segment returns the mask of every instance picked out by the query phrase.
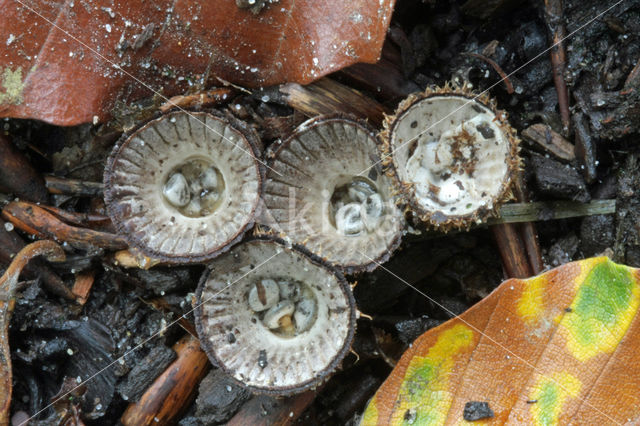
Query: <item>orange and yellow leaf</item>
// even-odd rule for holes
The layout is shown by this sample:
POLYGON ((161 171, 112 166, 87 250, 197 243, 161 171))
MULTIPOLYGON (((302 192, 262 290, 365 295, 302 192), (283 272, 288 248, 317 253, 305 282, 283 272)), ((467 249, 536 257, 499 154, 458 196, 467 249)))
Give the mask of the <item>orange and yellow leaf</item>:
POLYGON ((404 355, 369 404, 362 418, 361 425, 423 425, 464 424, 463 412, 466 402, 487 401, 495 416, 473 423, 551 425, 572 422, 576 424, 612 424, 636 423, 640 418, 640 317, 636 314, 640 308, 640 270, 616 264, 603 256, 571 263, 526 280, 512 279, 501 284, 492 294, 460 316, 423 334, 404 355))

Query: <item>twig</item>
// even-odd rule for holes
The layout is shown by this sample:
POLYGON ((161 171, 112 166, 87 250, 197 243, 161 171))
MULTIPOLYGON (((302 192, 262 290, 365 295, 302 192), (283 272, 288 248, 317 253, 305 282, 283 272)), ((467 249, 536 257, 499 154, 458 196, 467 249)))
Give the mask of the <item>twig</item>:
POLYGON ((546 13, 545 16, 552 38, 552 43, 556 46, 551 49, 551 59, 553 71, 553 78, 557 93, 560 112, 565 134, 568 134, 570 127, 570 116, 568 96, 568 91, 564 77, 566 58, 566 54, 564 44, 560 41, 565 38, 566 31, 563 21, 563 9, 562 0, 544 0, 546 13))
POLYGON ((189 334, 175 344, 173 348, 177 352, 177 357, 169 366, 154 382, 143 395, 138 402, 131 403, 121 418, 122 424, 126 426, 133 425, 160 425, 173 424, 181 413, 188 407, 195 396, 198 385, 208 371, 210 364, 206 355, 200 348, 198 340, 189 334))
POLYGON ((499 217, 495 218, 489 219, 488 224, 505 223, 511 223, 552 220, 597 215, 613 214, 616 210, 616 199, 608 200, 594 200, 588 203, 584 203, 569 201, 561 201, 518 203, 514 203, 506 204, 501 207, 499 217))
POLYGON ((546 150, 550 152, 558 158, 570 162, 575 160, 575 147, 562 136, 551 129, 551 127, 542 123, 538 123, 528 127, 521 132, 522 136, 538 144, 546 150))
POLYGON ((107 216, 94 214, 74 212, 47 205, 41 204, 40 207, 47 211, 66 223, 82 227, 90 227, 94 228, 102 226, 111 226, 112 224, 111 219, 107 216))
POLYGON ((575 132, 575 151, 576 159, 582 171, 582 175, 587 183, 592 183, 597 179, 596 149, 595 142, 592 138, 588 120, 583 113, 578 112, 573 115, 573 120, 575 132))
POLYGON ((234 84, 220 77, 216 76, 216 79, 224 86, 228 87, 232 87, 238 90, 247 94, 252 94, 252 92, 248 89, 244 87, 234 84))
MULTIPOLYGON (((509 223, 501 223, 490 226, 501 256, 506 274, 510 278, 526 278, 533 275, 534 269, 530 259, 537 263, 536 255, 540 255, 540 250, 538 246, 537 234, 531 222, 526 222, 522 227, 509 223)), ((518 174, 512 185, 514 193, 518 201, 528 201, 524 192, 523 185, 521 178, 518 174)), ((540 256, 540 265, 543 263, 540 256)))
POLYGON ((478 58, 484 61, 493 67, 494 69, 499 75, 504 82, 506 86, 508 94, 514 94, 514 88, 507 75, 496 62, 489 58, 480 54, 475 53, 471 52, 472 53, 466 53, 467 55, 478 58))
MULTIPOLYGON (((70 300, 76 300, 74 295, 61 278, 46 265, 38 259, 28 263, 23 272, 25 277, 32 279, 41 278, 45 288, 52 293, 70 300)), ((6 222, 0 218, 0 264, 4 264, 9 265, 19 251, 24 248, 26 244, 15 231, 9 231, 5 226, 6 222)))
POLYGON ((532 276, 533 272, 529 264, 525 247, 517 231, 517 227, 513 224, 505 223, 491 226, 493 233, 501 255, 506 272, 509 278, 526 278, 532 276))
MULTIPOLYGON (((487 225, 493 225, 503 223, 517 223, 541 221, 564 219, 582 217, 596 215, 604 215, 616 213, 616 199, 606 199, 604 200, 596 200, 586 203, 571 201, 553 201, 521 203, 511 203, 503 205, 500 209, 497 217, 488 219, 487 225)), ((462 232, 453 230, 445 234, 435 231, 427 231, 415 236, 408 235, 404 240, 413 242, 438 238, 462 232)))
POLYGON ((234 90, 228 87, 222 87, 187 95, 180 95, 172 97, 158 108, 161 112, 165 113, 174 108, 184 108, 207 107, 218 105, 230 100, 234 92, 234 90))
MULTIPOLYGON (((540 248, 538 240, 538 235, 535 226, 533 222, 523 222, 520 231, 529 261, 532 273, 536 275, 543 271, 544 267, 540 248)), ((517 176, 513 186, 515 195, 518 201, 523 202, 529 202, 529 196, 527 192, 521 176, 517 176)))
POLYGON ((138 249, 134 247, 130 247, 132 248, 117 251, 113 256, 113 261, 115 265, 126 268, 138 268, 146 270, 161 263, 160 259, 155 259, 148 256, 143 253, 138 249))
POLYGON ((103 184, 99 182, 90 182, 53 176, 45 176, 45 185, 49 192, 53 194, 62 194, 76 196, 101 197, 103 194, 103 184))
MULTIPOLYGON (((543 263, 536 230, 533 222, 529 221, 519 226, 512 224, 504 223, 490 226, 496 240, 507 274, 509 278, 525 278, 543 271, 543 263)), ((521 202, 525 202, 529 201, 528 195, 525 190, 524 183, 520 175, 516 175, 512 185, 513 192, 517 200, 521 202)))
POLYGON ((51 261, 61 261, 65 260, 65 254, 61 247, 51 240, 44 240, 35 242, 26 246, 17 254, 9 267, 0 279, 0 403, 0 425, 8 425, 12 390, 12 375, 11 356, 8 338, 9 326, 15 302, 15 294, 19 276, 22 270, 30 260, 38 256, 44 256, 51 261))
POLYGON ((71 226, 63 222, 51 213, 39 206, 35 204, 24 202, 10 202, 2 211, 2 216, 11 222, 18 228, 30 234, 40 238, 52 238, 58 241, 63 241, 74 244, 89 245, 95 246, 107 249, 119 250, 128 247, 128 243, 122 236, 105 232, 96 231, 90 229, 71 226))

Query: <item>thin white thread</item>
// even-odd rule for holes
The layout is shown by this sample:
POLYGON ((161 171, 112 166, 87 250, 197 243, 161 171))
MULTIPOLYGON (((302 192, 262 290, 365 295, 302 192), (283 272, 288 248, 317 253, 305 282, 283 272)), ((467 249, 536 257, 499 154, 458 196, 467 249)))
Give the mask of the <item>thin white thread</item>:
POLYGON ((192 312, 200 306, 208 302, 253 272, 254 272, 281 253, 276 253, 246 273, 236 280, 232 282, 209 298, 196 305, 190 310, 182 314, 181 317, 167 325, 152 335, 148 337, 143 341, 89 377, 81 382, 75 387, 62 395, 38 411, 18 426, 23 426, 53 405, 58 401, 62 399, 80 387, 93 379, 127 356, 141 347, 160 334, 164 333, 171 327, 179 322, 182 317, 184 317, 192 312))
POLYGON ((533 58, 528 61, 490 86, 486 89, 464 103, 439 120, 432 124, 424 130, 412 138, 403 143, 395 149, 391 148, 391 151, 382 155, 380 160, 377 161, 359 173, 357 175, 362 175, 377 165, 393 155, 394 152, 414 141, 427 132, 436 125, 440 123, 470 103, 475 101, 479 97, 487 93, 491 89, 510 77, 537 59, 541 56, 557 46, 594 21, 624 1, 625 0, 619 0, 619 1, 594 17, 566 36, 538 54, 533 58))
MULTIPOLYGON (((489 340, 494 344, 525 364, 534 371, 543 377, 552 381, 568 394, 571 393, 562 384, 551 377, 549 377, 541 372, 537 367, 521 357, 497 341, 493 338, 465 320, 461 315, 457 315, 452 311, 429 296, 376 261, 360 251, 363 256, 367 257, 371 261, 375 263, 382 269, 435 304, 448 313, 453 316, 449 321, 456 319, 460 321, 489 340)), ((616 424, 621 424, 611 417, 594 406, 585 399, 581 399, 581 402, 584 403, 616 424)))
POLYGON ((258 158, 251 152, 236 144, 227 138, 216 130, 212 128, 192 114, 168 98, 152 88, 134 75, 130 73, 114 62, 110 60, 88 45, 73 35, 61 28, 53 22, 42 15, 37 11, 24 3, 20 0, 14 0, 27 9, 45 21, 53 27, 83 46, 92 52, 92 53, 111 65, 116 69, 120 71, 176 108, 180 111, 187 114, 192 118, 200 122, 211 132, 219 136, 225 141, 231 144, 245 153, 265 167, 273 171, 282 177, 282 174, 269 166, 265 162, 258 158))

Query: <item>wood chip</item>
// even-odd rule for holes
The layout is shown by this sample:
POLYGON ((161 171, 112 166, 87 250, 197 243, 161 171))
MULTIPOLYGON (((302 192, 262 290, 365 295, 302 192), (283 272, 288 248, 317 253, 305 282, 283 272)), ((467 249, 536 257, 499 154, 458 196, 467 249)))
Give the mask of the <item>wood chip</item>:
POLYGON ((74 284, 72 289, 72 293, 76 296, 76 300, 78 304, 83 305, 85 304, 89 296, 95 277, 95 271, 87 271, 85 272, 81 272, 76 275, 74 284))
POLYGON ((361 118, 366 118, 372 123, 379 126, 382 122, 384 113, 390 113, 390 111, 374 100, 351 88, 329 79, 325 78, 304 87, 296 83, 288 83, 280 86, 280 90, 285 96, 285 100, 291 107, 311 116, 326 114, 341 113, 354 115, 361 118))
POLYGON ((538 123, 527 128, 522 131, 522 135, 529 140, 538 144, 559 159, 567 161, 574 161, 575 159, 574 146, 562 136, 553 130, 547 125, 542 123, 538 123))

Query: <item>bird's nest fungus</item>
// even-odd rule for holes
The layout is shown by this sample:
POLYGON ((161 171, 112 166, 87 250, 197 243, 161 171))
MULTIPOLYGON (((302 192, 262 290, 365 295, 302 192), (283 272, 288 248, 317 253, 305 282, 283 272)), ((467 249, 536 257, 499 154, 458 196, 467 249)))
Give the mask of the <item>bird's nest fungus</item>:
POLYGON ((114 148, 105 171, 105 200, 113 222, 134 247, 165 263, 210 263, 197 289, 196 322, 201 342, 210 359, 242 384, 257 392, 288 394, 315 387, 337 368, 350 348, 355 328, 356 310, 351 290, 343 275, 373 270, 399 246, 405 227, 405 210, 428 224, 444 229, 468 226, 487 217, 509 196, 511 179, 519 169, 518 141, 505 116, 488 97, 475 95, 467 89, 444 87, 409 96, 385 122, 384 130, 377 136, 365 123, 339 116, 316 117, 300 125, 287 140, 273 144, 266 156, 268 170, 264 173, 257 135, 249 127, 216 113, 171 112, 147 123, 121 139, 114 148), (265 204, 259 216, 264 222, 251 238, 236 246, 256 219, 261 198, 265 204))

